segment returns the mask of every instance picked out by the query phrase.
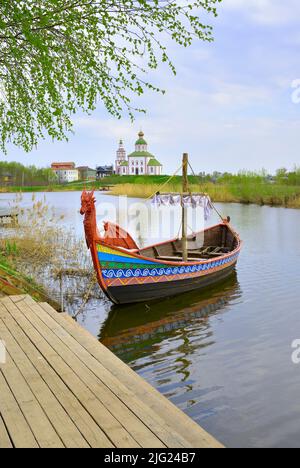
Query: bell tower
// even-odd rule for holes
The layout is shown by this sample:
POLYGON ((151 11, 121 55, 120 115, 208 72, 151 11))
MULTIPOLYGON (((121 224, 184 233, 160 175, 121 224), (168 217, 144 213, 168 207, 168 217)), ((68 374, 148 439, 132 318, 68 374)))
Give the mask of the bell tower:
POLYGON ((121 164, 125 162, 126 160, 126 149, 125 151, 123 140, 121 139, 119 143, 119 147, 116 153, 116 162, 115 164, 116 174, 120 175, 121 173, 121 164))

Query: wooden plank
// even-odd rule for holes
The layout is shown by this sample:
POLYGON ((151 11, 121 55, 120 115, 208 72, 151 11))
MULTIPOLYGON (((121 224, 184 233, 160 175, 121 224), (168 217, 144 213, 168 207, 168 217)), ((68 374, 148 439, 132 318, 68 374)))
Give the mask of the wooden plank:
MULTIPOLYGON (((103 430, 109 437, 115 445, 122 447, 138 447, 138 445, 127 432, 109 412, 97 399, 95 396, 73 371, 55 351, 24 316, 23 312, 21 313, 8 299, 6 307, 14 317, 21 325, 28 337, 38 344, 39 350, 56 371, 61 378, 77 397, 85 408, 103 430)), ((26 309, 26 304, 23 304, 23 309, 26 309)))
POLYGON ((17 448, 39 448, 38 444, 32 432, 30 427, 4 378, 1 369, 0 371, 0 412, 10 437, 14 442, 14 446, 17 448))
POLYGON ((4 449, 13 448, 13 446, 7 430, 1 415, 0 416, 0 449, 4 449))
POLYGON ((59 314, 50 306, 46 302, 39 305, 41 305, 57 323, 61 324, 70 335, 75 339, 122 383, 129 388, 134 388, 135 396, 146 404, 161 416, 170 427, 174 428, 182 434, 184 438, 188 440, 191 445, 196 448, 223 448, 222 444, 209 434, 190 418, 139 376, 116 356, 112 353, 87 331, 80 326, 69 316, 65 314, 59 314))
POLYGON ((42 310, 39 304, 27 298, 26 303, 31 304, 31 308, 36 311, 36 315, 52 330, 87 367, 98 377, 100 381, 130 409, 164 444, 171 448, 190 447, 188 441, 178 434, 174 428, 169 427, 161 417, 136 397, 135 393, 130 388, 126 387, 117 379, 98 361, 88 353, 82 345, 72 337, 51 317, 42 310))
MULTIPOLYGON (((41 308, 33 301, 29 301, 29 305, 24 302, 17 302, 17 304, 26 316, 33 326, 37 328, 39 332, 49 343, 64 359, 71 367, 99 400, 120 423, 137 442, 139 444, 144 447, 155 448, 161 448, 166 446, 145 424, 142 420, 138 418, 126 404, 122 401, 96 376, 94 372, 87 367, 76 355, 65 343, 73 339, 41 308), (61 336, 56 335, 51 328, 51 324, 60 329, 61 336)), ((100 364, 93 358, 82 348, 87 357, 93 360, 94 367, 100 364)), ((179 442, 177 442, 177 446, 183 447, 183 441, 179 442)), ((147 413, 143 414, 143 418, 147 419, 147 413)), ((145 407, 143 411, 147 411, 147 407, 145 407)), ((105 378, 109 378, 109 373, 105 378)), ((169 434, 168 439, 170 440, 169 434)))
MULTIPOLYGON (((40 447, 70 448, 89 447, 89 446, 66 412, 61 406, 56 398, 49 388, 45 383, 25 354, 21 349, 0 319, 0 336, 4 336, 8 349, 13 357, 16 365, 24 378, 24 383, 19 378, 17 393, 24 392, 24 389, 28 386, 51 422, 51 430, 38 427, 41 423, 41 419, 38 415, 29 423, 34 433, 34 426, 37 426, 37 431, 46 439, 40 443, 40 447)), ((13 334, 15 334, 15 327, 12 327, 13 334)), ((15 395, 17 400, 19 401, 16 393, 15 395)), ((0 309, 0 318, 1 316, 1 307, 0 309)))
MULTIPOLYGON (((35 359, 42 358, 44 364, 55 373, 63 388, 67 387, 71 395, 77 398, 84 409, 103 430, 116 447, 150 446, 144 445, 145 429, 152 435, 156 434, 155 440, 169 447, 220 448, 224 447, 181 411, 141 378, 66 314, 59 314, 47 304, 37 304, 30 297, 24 296, 0 299, 5 308, 6 313, 3 321, 10 330, 8 321, 14 321, 18 335, 15 339, 34 365, 39 365, 32 357, 32 347, 36 346, 35 359), (121 428, 125 430, 123 416, 114 418, 114 415, 120 404, 123 412, 125 407, 134 418, 130 420, 130 429, 127 435, 133 439, 125 446, 121 440, 124 434, 119 432, 121 419, 121 428), (111 426, 106 413, 100 412, 99 408, 104 408, 118 425, 111 426), (112 399, 114 404, 107 408, 112 399), (138 421, 133 428, 132 423, 138 421), (165 433, 169 432, 169 440, 165 433), (133 429, 134 437, 130 434, 133 429), (22 337, 22 344, 18 341, 22 337), (95 399, 91 405, 91 398, 95 399)), ((39 367, 40 376, 43 368, 39 367)))
MULTIPOLYGON (((7 360, 5 365, 3 365, 1 371, 9 387, 11 392, 14 396, 32 431, 40 448, 62 448, 63 446, 47 417, 19 370, 14 363, 10 354, 9 344, 7 343, 8 348, 7 353, 7 360)), ((0 332, 1 335, 2 330, 0 332)))
MULTIPOLYGON (((9 297, 1 298, 1 302, 20 325, 28 337, 38 348, 40 352, 68 387, 77 397, 83 406, 94 419, 116 447, 125 448, 135 448, 140 446, 127 431, 102 403, 97 398, 91 391, 87 385, 80 379, 74 371, 51 346, 48 342, 36 329, 29 320, 25 317, 24 313, 30 312, 30 308, 22 301, 22 313, 16 305, 20 305, 19 298, 14 298, 16 304, 13 303, 9 297)), ((50 330, 45 330, 46 335, 50 334, 50 330)))
MULTIPOLYGON (((112 448, 113 445, 86 410, 82 406, 76 397, 63 382, 51 367, 15 321, 6 310, 5 313, 3 307, 0 303, 0 316, 8 329, 14 329, 14 337, 28 358, 29 358, 41 377, 40 378, 44 380, 68 415, 91 447, 96 448, 112 448)), ((67 421, 66 428, 69 425, 67 421)))

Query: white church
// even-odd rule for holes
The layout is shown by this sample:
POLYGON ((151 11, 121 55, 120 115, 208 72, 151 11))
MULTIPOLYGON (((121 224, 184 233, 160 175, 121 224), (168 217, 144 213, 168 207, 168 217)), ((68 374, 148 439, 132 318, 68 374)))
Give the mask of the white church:
POLYGON ((163 166, 154 156, 148 152, 148 145, 144 138, 144 134, 141 130, 138 135, 138 139, 135 144, 135 151, 127 156, 122 139, 120 142, 118 147, 115 166, 116 174, 121 175, 161 175, 163 166))

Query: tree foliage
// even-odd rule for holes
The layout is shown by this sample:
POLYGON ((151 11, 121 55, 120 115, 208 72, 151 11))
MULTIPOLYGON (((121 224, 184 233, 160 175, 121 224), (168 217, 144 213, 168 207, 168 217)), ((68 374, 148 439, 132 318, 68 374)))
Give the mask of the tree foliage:
POLYGON ((49 185, 53 184, 58 183, 57 178, 54 172, 49 168, 38 168, 33 165, 29 166, 25 166, 19 163, 15 162, 10 162, 0 161, 0 184, 2 184, 4 179, 7 175, 11 176, 10 184, 20 187, 25 186, 38 186, 49 185))
POLYGON ((141 95, 148 88, 154 91, 162 91, 145 79, 148 71, 156 68, 162 63, 167 63, 175 74, 175 68, 168 54, 166 45, 170 39, 187 48, 196 39, 212 41, 212 29, 203 19, 208 14, 216 15, 216 5, 220 0, 76 0, 0 0, 0 143, 4 151, 9 140, 29 152, 46 134, 55 139, 64 139, 72 127, 72 116, 79 108, 90 113, 101 99, 110 114, 119 118, 126 113, 132 117, 137 110, 131 106, 132 95, 141 95))

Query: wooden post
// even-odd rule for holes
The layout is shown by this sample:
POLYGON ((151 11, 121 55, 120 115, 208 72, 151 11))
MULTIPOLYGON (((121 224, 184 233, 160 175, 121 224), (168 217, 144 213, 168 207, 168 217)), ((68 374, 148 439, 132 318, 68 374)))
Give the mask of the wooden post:
POLYGON ((64 313, 64 299, 63 282, 63 273, 64 272, 60 271, 60 277, 59 275, 60 283, 60 295, 61 309, 61 313, 64 313))
POLYGON ((187 239, 188 219, 187 221, 188 215, 188 210, 184 205, 183 200, 183 196, 188 193, 189 188, 188 179, 188 154, 184 152, 183 157, 183 184, 182 207, 182 243, 183 257, 183 261, 186 262, 188 261, 188 252, 187 239))

